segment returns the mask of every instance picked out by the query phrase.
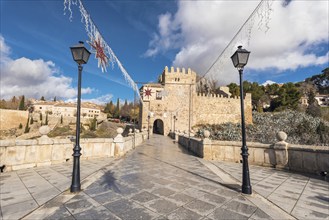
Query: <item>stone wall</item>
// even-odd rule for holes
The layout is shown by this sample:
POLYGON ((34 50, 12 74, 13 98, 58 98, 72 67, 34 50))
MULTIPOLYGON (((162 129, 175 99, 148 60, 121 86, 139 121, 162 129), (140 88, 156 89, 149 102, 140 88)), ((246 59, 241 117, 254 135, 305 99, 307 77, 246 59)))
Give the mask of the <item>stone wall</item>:
MULTIPOLYGON (((239 123, 241 120, 241 115, 240 98, 238 97, 232 98, 228 98, 215 95, 214 94, 210 95, 201 94, 197 94, 194 98, 193 105, 193 124, 203 124, 207 123, 214 124, 220 124, 230 122, 235 123, 239 123)), ((247 93, 245 99, 245 122, 248 124, 252 123, 252 111, 251 94, 247 93)))
MULTIPOLYGON (((143 85, 142 89, 142 105, 141 105, 139 122, 140 129, 147 129, 150 124, 151 132, 156 120, 162 121, 163 125, 164 135, 168 135, 172 131, 184 131, 188 132, 195 125, 202 123, 209 123, 209 124, 230 122, 235 123, 240 122, 241 118, 240 108, 240 100, 238 97, 232 98, 228 98, 211 94, 198 94, 196 88, 196 73, 190 69, 175 69, 166 67, 160 78, 160 83, 152 83, 143 85), (151 92, 151 95, 145 95, 145 90, 151 92), (158 93, 163 93, 161 98, 157 97, 158 93), (150 119, 148 121, 148 115, 150 115, 150 119)), ((252 109, 251 94, 247 94, 244 101, 245 103, 245 119, 246 123, 252 123, 252 109)))
MULTIPOLYGON (((43 136, 41 138, 32 140, 19 140, 15 139, 11 140, 0 140, 0 165, 6 165, 5 171, 8 171, 47 165, 66 162, 68 160, 73 160, 72 154, 75 141, 68 139, 53 139, 43 136)), ((142 143, 147 137, 147 132, 142 132, 140 133, 130 134, 130 137, 123 137, 118 140, 110 138, 98 138, 82 139, 80 140, 81 152, 81 159, 88 159, 104 157, 119 157, 142 143)), ((117 135, 121 135, 121 133, 117 135)))
MULTIPOLYGON (((329 146, 306 146, 290 144, 280 141, 274 144, 264 144, 252 142, 247 142, 249 156, 248 160, 250 164, 273 167, 295 171, 317 174, 324 172, 329 172, 329 146), (285 148, 281 148, 277 146, 288 146, 285 148), (279 160, 283 160, 284 162, 279 162, 279 160), (284 152, 286 148, 287 153, 284 152)), ((238 163, 242 160, 241 153, 241 142, 229 141, 214 141, 207 138, 201 140, 193 137, 189 139, 187 135, 182 134, 178 134, 178 142, 184 147, 198 156, 208 160, 229 161, 238 163)))
POLYGON ((4 109, 0 109, 0 130, 5 130, 13 128, 18 128, 20 123, 23 125, 23 129, 25 125, 26 125, 28 117, 28 111, 12 110, 4 109))

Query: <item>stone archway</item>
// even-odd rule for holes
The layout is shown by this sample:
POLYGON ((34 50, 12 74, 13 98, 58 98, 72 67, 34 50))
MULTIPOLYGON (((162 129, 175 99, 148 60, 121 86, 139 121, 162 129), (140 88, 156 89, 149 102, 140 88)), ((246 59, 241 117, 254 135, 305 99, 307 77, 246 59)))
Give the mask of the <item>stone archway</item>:
POLYGON ((153 124, 153 133, 158 134, 164 135, 164 124, 162 120, 160 119, 156 119, 153 124))

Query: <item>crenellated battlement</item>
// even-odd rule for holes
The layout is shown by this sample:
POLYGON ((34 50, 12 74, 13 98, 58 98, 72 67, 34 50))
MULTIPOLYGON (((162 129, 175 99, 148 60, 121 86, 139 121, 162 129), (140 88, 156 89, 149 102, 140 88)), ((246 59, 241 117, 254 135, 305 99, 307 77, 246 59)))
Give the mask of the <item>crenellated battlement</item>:
MULTIPOLYGON (((240 98, 240 96, 229 97, 218 94, 209 94, 201 93, 197 93, 197 97, 212 98, 227 100, 239 100, 240 98)), ((246 96, 243 98, 248 100, 250 99, 251 101, 251 95, 250 93, 246 93, 246 96)))
POLYGON ((171 67, 169 70, 168 66, 166 66, 163 72, 163 74, 197 74, 189 68, 187 70, 184 68, 180 69, 179 67, 176 68, 176 72, 174 67, 171 67))
POLYGON ((188 84, 197 82, 196 81, 196 76, 197 74, 189 68, 188 69, 182 68, 177 68, 171 67, 170 69, 166 66, 160 78, 162 83, 169 83, 167 82, 174 83, 188 83, 188 84))

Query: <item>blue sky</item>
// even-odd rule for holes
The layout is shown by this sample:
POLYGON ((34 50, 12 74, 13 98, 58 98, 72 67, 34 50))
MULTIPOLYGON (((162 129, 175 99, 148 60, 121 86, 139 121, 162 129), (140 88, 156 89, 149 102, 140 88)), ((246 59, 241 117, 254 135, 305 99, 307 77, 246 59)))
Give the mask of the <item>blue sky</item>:
MULTIPOLYGON (((191 68, 201 75, 210 67, 260 1, 113 1, 104 1, 83 1, 85 6, 104 39, 114 52, 134 81, 139 82, 157 81, 158 76, 166 66, 191 68)), ((1 0, 1 28, 0 35, 1 57, 1 98, 23 95, 36 98, 44 96, 48 99, 58 98, 71 101, 76 97, 77 67, 71 56, 69 48, 80 40, 87 41, 88 37, 77 6, 71 5, 73 19, 69 21, 70 11, 64 12, 63 0, 41 1, 19 1, 1 0)), ((224 55, 207 76, 217 80, 222 85, 238 81, 238 75, 229 58, 239 43, 251 52, 250 60, 245 70, 245 79, 261 83, 269 80, 277 82, 298 82, 328 67, 329 23, 328 1, 319 1, 291 1, 287 6, 279 1, 270 2, 271 12, 267 20, 260 22, 261 15, 255 17, 251 34, 246 33, 249 29, 244 30, 224 55), (266 24, 270 28, 265 31, 266 24), (250 38, 249 45, 246 41, 250 38)), ((92 53, 88 63, 84 66, 82 82, 83 92, 82 99, 100 103, 118 99, 116 98, 133 100, 133 91, 128 85, 117 66, 107 68, 107 72, 103 72, 97 66, 97 61, 92 53)), ((269 9, 265 7, 257 13, 265 16, 269 9)))

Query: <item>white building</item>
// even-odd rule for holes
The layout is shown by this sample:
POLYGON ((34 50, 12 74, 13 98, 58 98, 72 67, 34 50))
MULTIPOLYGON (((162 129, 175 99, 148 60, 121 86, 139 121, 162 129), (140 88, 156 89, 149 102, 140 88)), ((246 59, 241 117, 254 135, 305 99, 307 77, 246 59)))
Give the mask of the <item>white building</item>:
POLYGON ((315 96, 315 98, 320 106, 323 107, 329 107, 329 95, 321 95, 319 94, 315 96))
MULTIPOLYGON (((53 102, 40 101, 40 102, 35 103, 33 104, 34 108, 34 112, 45 114, 49 113, 48 114, 59 117, 63 116, 64 117, 75 117, 76 115, 76 111, 77 107, 75 103, 53 102)), ((81 106, 81 117, 86 118, 94 118, 94 117, 98 118, 101 114, 101 107, 95 104, 91 103, 82 103, 81 106)))

